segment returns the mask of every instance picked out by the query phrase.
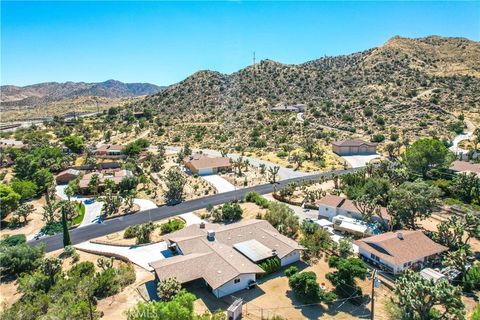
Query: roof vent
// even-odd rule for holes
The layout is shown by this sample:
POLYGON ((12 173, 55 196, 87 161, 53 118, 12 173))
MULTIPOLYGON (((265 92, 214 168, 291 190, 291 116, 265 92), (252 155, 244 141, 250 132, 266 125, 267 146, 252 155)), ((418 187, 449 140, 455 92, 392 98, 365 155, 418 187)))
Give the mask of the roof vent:
POLYGON ((272 256, 277 256, 277 251, 278 250, 274 249, 272 251, 272 256))
POLYGON ((215 239, 215 231, 213 230, 208 230, 207 233, 207 239, 210 241, 214 241, 215 239))
POLYGON ((203 222, 202 221, 199 225, 200 229, 205 229, 205 223, 203 222))
POLYGON ((404 240, 403 234, 401 233, 397 233, 397 238, 401 240, 404 240))

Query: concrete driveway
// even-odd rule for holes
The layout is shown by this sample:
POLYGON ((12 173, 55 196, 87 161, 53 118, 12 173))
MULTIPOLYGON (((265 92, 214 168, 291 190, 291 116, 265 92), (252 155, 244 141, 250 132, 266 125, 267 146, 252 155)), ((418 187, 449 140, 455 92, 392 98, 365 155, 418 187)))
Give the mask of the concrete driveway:
POLYGON ((210 183, 217 189, 218 193, 222 193, 226 192, 233 191, 235 190, 235 186, 233 185, 225 179, 218 175, 214 174, 213 175, 209 175, 201 176, 201 178, 202 178, 210 183))
POLYGON ((183 219, 185 222, 186 226, 188 226, 194 224, 200 224, 203 220, 192 212, 188 212, 190 213, 187 213, 179 215, 179 217, 183 219))
POLYGON ((150 200, 144 199, 135 198, 133 202, 138 205, 139 205, 140 209, 140 211, 142 211, 150 209, 157 208, 157 206, 154 202, 150 200))
POLYGON ((171 256, 171 254, 167 247, 166 242, 162 241, 154 244, 142 246, 134 246, 128 247, 85 242, 75 245, 74 247, 99 254, 109 256, 109 254, 115 254, 120 255, 128 259, 133 263, 149 271, 153 271, 153 269, 148 264, 148 263, 164 259, 171 256))
MULTIPOLYGON (((78 227, 81 227, 95 223, 95 222, 101 214, 101 211, 103 206, 103 202, 97 201, 90 204, 85 204, 85 214, 84 218, 78 227)), ((56 192, 57 196, 64 200, 69 200, 65 193, 65 189, 68 185, 56 185, 56 192)), ((83 202, 90 198, 76 196, 72 196, 70 201, 76 201, 83 202)))
POLYGON ((342 156, 342 157, 346 162, 350 164, 352 168, 357 168, 366 166, 371 160, 378 158, 380 158, 380 155, 376 154, 374 155, 362 155, 346 156, 342 156))

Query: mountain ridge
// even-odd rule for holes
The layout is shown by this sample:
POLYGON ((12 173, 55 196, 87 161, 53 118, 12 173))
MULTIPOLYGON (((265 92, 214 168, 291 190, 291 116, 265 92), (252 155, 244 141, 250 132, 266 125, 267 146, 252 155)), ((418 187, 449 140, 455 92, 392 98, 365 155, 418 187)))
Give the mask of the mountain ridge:
POLYGON ((84 96, 111 98, 120 98, 135 97, 154 94, 166 88, 148 83, 126 83, 116 80, 108 80, 103 82, 94 83, 66 81, 68 82, 46 82, 24 86, 6 85, 0 86, 2 107, 14 106, 18 107, 25 106, 35 106, 75 97, 84 96))

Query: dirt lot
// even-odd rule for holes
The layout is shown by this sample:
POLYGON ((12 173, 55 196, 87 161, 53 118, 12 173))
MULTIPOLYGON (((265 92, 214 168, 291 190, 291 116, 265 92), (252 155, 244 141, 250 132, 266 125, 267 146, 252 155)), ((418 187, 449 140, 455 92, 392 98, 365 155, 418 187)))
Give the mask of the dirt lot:
POLYGON ((262 174, 259 168, 250 165, 247 171, 242 168, 242 175, 240 176, 233 172, 224 173, 218 174, 223 178, 230 182, 230 183, 238 188, 242 188, 247 187, 254 186, 267 183, 269 182, 267 173, 262 174))
MULTIPOLYGON (((95 239, 95 240, 116 245, 136 245, 136 238, 124 239, 124 234, 125 230, 121 231, 117 232, 101 237, 95 239)), ((162 235, 161 234, 160 226, 165 223, 166 223, 171 219, 165 219, 167 220, 162 220, 155 224, 155 230, 151 234, 151 242, 153 243, 161 240, 162 235)))
MULTIPOLYGON (((43 220, 43 206, 45 205, 45 201, 44 197, 40 197, 42 198, 35 199, 29 202, 28 203, 33 205, 35 210, 32 214, 29 215, 28 219, 28 223, 17 228, 2 228, 0 233, 2 237, 6 235, 24 234, 27 238, 27 239, 40 231, 40 229, 46 224, 43 220)), ((10 221, 13 217, 12 213, 5 218, 5 221, 10 221)))
MULTIPOLYGON (((358 306, 346 302, 340 301, 335 303, 329 307, 321 304, 305 305, 294 297, 288 286, 288 280, 283 274, 283 270, 277 273, 258 280, 259 286, 253 290, 245 290, 234 294, 236 297, 243 298, 246 303, 243 308, 244 315, 246 319, 258 319, 272 317, 276 315, 281 316, 287 319, 358 319, 358 317, 369 315, 369 300, 362 305, 358 306)), ((206 310, 226 309, 231 302, 230 298, 217 299, 199 283, 188 288, 195 293, 199 298, 195 303, 195 310, 200 313, 206 310)), ((325 274, 331 270, 326 262, 322 259, 313 265, 308 266, 300 262, 296 264, 303 271, 312 271, 316 273, 318 282, 326 284, 327 290, 331 290, 331 284, 325 279, 325 274)), ((388 288, 382 287, 376 291, 376 319, 387 319, 384 313, 384 304, 388 299, 391 294, 388 288)), ((370 293, 371 284, 370 280, 358 281, 365 295, 370 293)))

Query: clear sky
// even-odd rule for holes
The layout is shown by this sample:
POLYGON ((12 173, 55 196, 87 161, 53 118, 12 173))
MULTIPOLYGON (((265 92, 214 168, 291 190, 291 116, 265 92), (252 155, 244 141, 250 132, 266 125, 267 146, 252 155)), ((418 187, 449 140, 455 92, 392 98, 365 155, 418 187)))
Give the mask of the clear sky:
POLYGON ((480 41, 480 2, 251 2, 247 1, 213 2, 1 2, 1 84, 24 85, 49 81, 77 81, 96 82, 114 79, 126 82, 148 82, 160 85, 167 85, 180 81, 195 71, 208 69, 231 73, 252 63, 252 52, 256 51, 257 59, 271 59, 284 63, 300 63, 327 55, 347 54, 381 45, 392 36, 419 37, 430 35, 458 36, 480 41))

